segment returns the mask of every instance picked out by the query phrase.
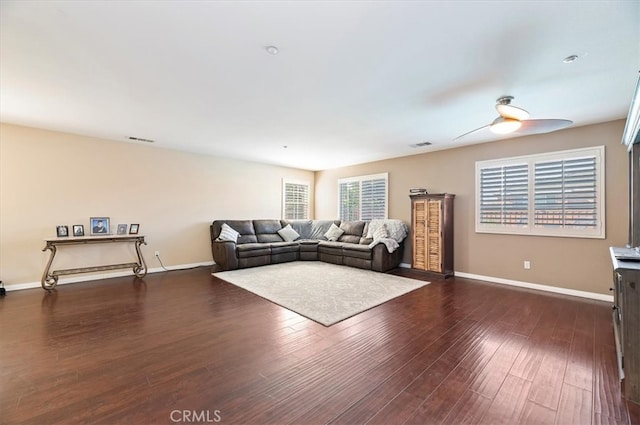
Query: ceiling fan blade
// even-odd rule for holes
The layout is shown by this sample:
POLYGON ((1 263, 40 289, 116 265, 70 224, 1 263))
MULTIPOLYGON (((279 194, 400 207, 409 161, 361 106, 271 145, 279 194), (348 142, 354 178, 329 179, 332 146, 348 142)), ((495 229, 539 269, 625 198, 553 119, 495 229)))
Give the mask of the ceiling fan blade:
POLYGON ((490 125, 486 125, 484 126, 483 126, 465 133, 453 139, 454 141, 469 135, 473 133, 475 133, 488 128, 490 127, 490 125))
POLYGON ((538 119, 536 120, 522 120, 522 126, 514 133, 526 135, 533 134, 540 134, 547 133, 563 129, 568 127, 574 122, 570 120, 560 119, 538 119))
POLYGON ((518 120, 526 120, 529 116, 529 112, 521 108, 508 104, 504 104, 498 103, 495 107, 497 111, 502 117, 515 119, 518 120))

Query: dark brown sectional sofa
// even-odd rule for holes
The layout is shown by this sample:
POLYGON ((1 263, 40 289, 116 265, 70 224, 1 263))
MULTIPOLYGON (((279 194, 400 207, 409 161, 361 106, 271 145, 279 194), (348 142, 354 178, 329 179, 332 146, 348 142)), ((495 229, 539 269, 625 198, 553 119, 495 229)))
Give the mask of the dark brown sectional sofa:
POLYGON ((390 254, 384 244, 378 244, 369 249, 373 239, 366 238, 368 221, 310 220, 215 220, 210 227, 213 257, 216 264, 223 270, 228 270, 301 260, 306 261, 320 261, 385 272, 397 267, 401 263, 403 252, 403 241, 399 241, 400 247, 390 254), (240 234, 236 242, 218 240, 224 222, 240 234), (289 225, 301 236, 294 241, 286 242, 277 231, 289 225), (335 241, 328 241, 324 235, 333 223, 345 232, 335 241))

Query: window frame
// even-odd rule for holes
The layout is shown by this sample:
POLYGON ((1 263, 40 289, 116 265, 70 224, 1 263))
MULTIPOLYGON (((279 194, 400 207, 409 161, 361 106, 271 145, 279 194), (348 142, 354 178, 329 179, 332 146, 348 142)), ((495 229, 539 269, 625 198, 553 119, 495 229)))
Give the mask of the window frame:
MULTIPOLYGON (((475 229, 476 233, 484 233, 565 237, 604 239, 606 235, 605 176, 605 147, 601 146, 583 148, 482 161, 475 161, 475 229), (536 192, 535 181, 536 164, 572 160, 595 157, 595 217, 596 225, 592 228, 553 227, 544 227, 535 223, 535 198, 536 192), (512 166, 527 163, 527 225, 481 223, 481 208, 482 204, 481 193, 482 186, 481 182, 482 170, 493 168, 512 166)), ((563 172, 562 177, 563 183, 568 177, 563 172)), ((569 192, 562 191, 563 196, 569 192)))
POLYGON ((355 220, 370 220, 369 218, 365 219, 362 218, 363 206, 363 192, 362 188, 363 182, 378 180, 384 180, 384 217, 380 217, 380 219, 388 219, 389 199, 389 172, 381 173, 368 175, 356 176, 338 179, 337 190, 337 215, 341 221, 343 219, 341 214, 342 210, 341 184, 359 182, 358 218, 355 220))
POLYGON ((305 180, 301 180, 282 178, 282 209, 281 216, 283 220, 310 220, 310 208, 311 186, 310 182, 305 180), (306 186, 307 194, 306 205, 304 206, 306 214, 305 218, 287 218, 287 185, 293 185, 306 186))

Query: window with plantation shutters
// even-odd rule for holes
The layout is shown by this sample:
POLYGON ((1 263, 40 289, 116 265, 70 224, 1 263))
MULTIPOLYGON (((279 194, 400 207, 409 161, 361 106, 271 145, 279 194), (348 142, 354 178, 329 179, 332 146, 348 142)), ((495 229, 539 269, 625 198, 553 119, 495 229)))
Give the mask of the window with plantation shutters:
POLYGON ((595 157, 581 158, 540 162, 535 164, 534 188, 535 194, 534 213, 534 222, 536 227, 557 228, 590 229, 598 226, 597 193, 597 173, 595 157))
POLYGON ((339 179, 338 183, 339 191, 339 210, 338 212, 340 220, 360 220, 383 219, 387 219, 388 189, 388 173, 339 179))
POLYGON ((528 163, 483 168, 480 173, 480 223, 487 224, 494 224, 508 226, 528 226, 528 163))
POLYGON ((505 233, 549 236, 605 238, 604 191, 604 146, 592 148, 588 148, 488 161, 480 161, 476 163, 476 231, 486 233, 505 233))
POLYGON ((293 220, 302 219, 309 219, 309 183, 284 180, 283 183, 283 219, 293 220))

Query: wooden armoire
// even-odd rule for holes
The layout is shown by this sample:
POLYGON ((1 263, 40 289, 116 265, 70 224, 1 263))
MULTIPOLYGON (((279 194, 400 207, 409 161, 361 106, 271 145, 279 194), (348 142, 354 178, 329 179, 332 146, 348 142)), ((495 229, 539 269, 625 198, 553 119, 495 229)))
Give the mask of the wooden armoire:
POLYGON ((442 194, 432 194, 410 195, 412 206, 412 268, 418 270, 441 274, 446 278, 454 275, 453 246, 453 203, 455 195, 446 193, 442 194))

